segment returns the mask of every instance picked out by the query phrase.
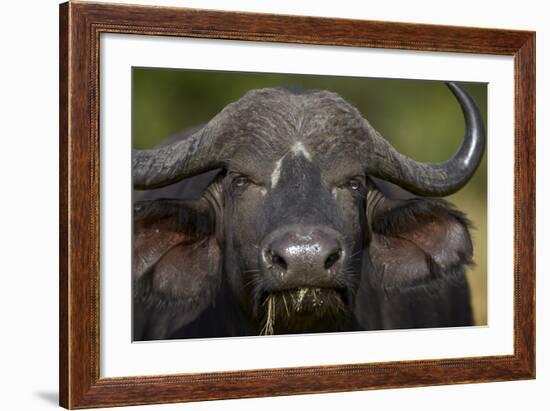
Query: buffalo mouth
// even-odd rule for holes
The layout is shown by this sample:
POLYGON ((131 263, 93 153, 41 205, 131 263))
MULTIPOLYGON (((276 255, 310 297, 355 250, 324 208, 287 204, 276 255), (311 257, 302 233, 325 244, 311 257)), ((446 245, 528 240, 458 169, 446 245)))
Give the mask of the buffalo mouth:
POLYGON ((263 316, 262 327, 260 331, 260 335, 337 331, 344 330, 349 319, 349 298, 346 289, 322 287, 301 287, 289 289, 275 290, 264 292, 260 300, 263 316))

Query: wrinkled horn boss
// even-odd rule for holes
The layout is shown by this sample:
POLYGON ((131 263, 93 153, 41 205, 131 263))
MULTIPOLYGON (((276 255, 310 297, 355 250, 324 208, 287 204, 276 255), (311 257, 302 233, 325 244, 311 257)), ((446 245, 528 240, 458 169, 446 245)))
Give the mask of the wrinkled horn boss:
MULTIPOLYGON (((456 83, 448 82, 447 85, 458 101, 462 109, 465 122, 465 133, 462 145, 451 159, 440 163, 426 163, 418 162, 396 151, 389 142, 364 120, 364 127, 362 160, 365 165, 366 174, 390 181, 416 194, 426 196, 445 196, 455 192, 465 185, 474 173, 481 161, 485 146, 485 132, 482 118, 478 108, 469 94, 456 83)), ((231 118, 228 114, 233 107, 231 103, 203 128, 188 138, 160 148, 148 150, 133 150, 133 183, 135 189, 144 190, 162 187, 203 172, 224 166, 223 161, 225 157, 224 147, 228 142, 227 135, 223 134, 223 121, 231 118)))

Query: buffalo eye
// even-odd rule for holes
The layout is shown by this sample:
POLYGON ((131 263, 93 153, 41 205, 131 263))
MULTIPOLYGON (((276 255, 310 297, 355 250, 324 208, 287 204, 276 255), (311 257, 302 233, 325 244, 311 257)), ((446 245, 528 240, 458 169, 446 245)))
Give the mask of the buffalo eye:
POLYGON ((246 177, 241 176, 234 179, 233 183, 235 187, 243 187, 248 184, 250 180, 246 177))
POLYGON ((350 179, 346 184, 349 189, 356 191, 360 189, 361 187, 361 182, 356 179, 350 179))
POLYGON ((346 179, 337 186, 339 189, 348 191, 350 193, 355 196, 361 197, 366 194, 367 189, 365 179, 361 176, 357 176, 355 177, 350 177, 346 179))
POLYGON ((353 192, 362 193, 364 190, 364 183, 362 179, 358 177, 354 177, 346 180, 341 186, 341 188, 344 188, 349 190, 353 192))
POLYGON ((231 190, 236 193, 243 190, 249 186, 252 182, 248 177, 241 175, 236 175, 231 181, 231 190))

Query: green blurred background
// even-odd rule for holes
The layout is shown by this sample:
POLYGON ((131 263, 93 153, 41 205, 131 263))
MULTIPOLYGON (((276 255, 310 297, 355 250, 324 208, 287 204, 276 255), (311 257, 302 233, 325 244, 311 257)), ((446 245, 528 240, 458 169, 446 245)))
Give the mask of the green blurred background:
MULTIPOLYGON (((461 143, 464 131, 464 125, 460 107, 449 90, 440 82, 417 80, 380 79, 231 72, 196 71, 144 68, 133 68, 132 123, 134 148, 151 148, 175 132, 205 123, 229 103, 238 99, 250 89, 268 87, 295 87, 299 89, 324 89, 336 92, 359 109, 373 126, 402 153, 417 160, 427 162, 437 162, 445 160, 452 156, 461 143)), ((475 321, 477 325, 487 325, 487 161, 485 155, 479 169, 464 189, 446 198, 468 215, 473 224, 474 260, 476 264, 467 274, 471 290, 475 321)), ((462 84, 475 99, 487 124, 487 85, 483 83, 462 84)))

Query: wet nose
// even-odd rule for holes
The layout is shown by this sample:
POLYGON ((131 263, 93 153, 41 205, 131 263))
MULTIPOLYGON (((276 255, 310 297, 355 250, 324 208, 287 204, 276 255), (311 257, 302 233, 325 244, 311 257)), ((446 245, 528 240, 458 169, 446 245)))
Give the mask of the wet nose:
POLYGON ((341 266, 344 252, 338 234, 328 227, 296 227, 276 231, 271 235, 263 248, 263 263, 274 276, 280 285, 286 288, 312 286, 319 287, 325 285, 330 285, 330 281, 341 266))

